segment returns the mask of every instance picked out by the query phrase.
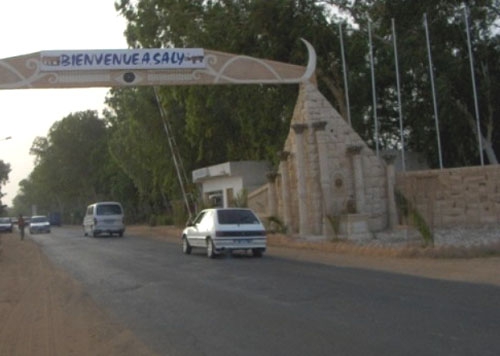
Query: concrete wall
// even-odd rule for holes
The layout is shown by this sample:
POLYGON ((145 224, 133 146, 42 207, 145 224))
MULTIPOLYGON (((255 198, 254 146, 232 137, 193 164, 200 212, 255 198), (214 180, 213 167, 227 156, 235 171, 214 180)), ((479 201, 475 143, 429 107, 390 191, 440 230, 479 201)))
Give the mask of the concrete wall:
POLYGON ((252 191, 266 182, 266 174, 270 168, 268 162, 262 161, 231 161, 207 167, 200 168, 192 172, 193 182, 201 186, 201 193, 205 201, 208 194, 220 191, 222 198, 222 206, 227 207, 231 206, 233 202, 244 189, 248 192, 252 191))
POLYGON ((490 165, 482 167, 471 167, 436 170, 431 170, 403 173, 397 173, 396 178, 396 189, 402 192, 409 201, 414 203, 429 225, 437 228, 444 227, 469 226, 500 223, 500 165, 490 165))
POLYGON ((233 189, 234 197, 242 191, 243 187, 243 181, 241 177, 235 177, 229 176, 227 177, 218 177, 204 181, 202 185, 202 194, 207 195, 205 194, 218 191, 222 191, 223 203, 223 207, 228 207, 232 203, 228 200, 230 199, 227 195, 227 189, 233 189))

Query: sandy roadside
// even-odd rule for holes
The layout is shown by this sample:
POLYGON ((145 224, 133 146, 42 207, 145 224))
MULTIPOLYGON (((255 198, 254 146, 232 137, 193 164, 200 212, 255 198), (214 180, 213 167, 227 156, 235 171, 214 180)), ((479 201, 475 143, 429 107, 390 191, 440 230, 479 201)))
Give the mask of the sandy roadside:
POLYGON ((128 330, 115 322, 99 308, 85 292, 80 284, 73 279, 65 272, 54 267, 36 244, 28 238, 22 242, 16 233, 1 235, 0 270, 0 355, 27 355, 48 356, 89 355, 115 356, 122 355, 155 355, 128 330))
MULTIPOLYGON (((0 355, 35 355, 40 356, 95 355, 119 356, 136 355, 155 355, 136 338, 128 329, 112 320, 105 312, 101 310, 85 292, 80 284, 63 271, 53 266, 37 245, 29 239, 20 242, 17 234, 0 235, 0 355)), ((338 253, 320 251, 308 247, 296 248, 284 247, 280 240, 270 237, 268 255, 345 267, 365 268, 434 278, 477 283, 485 283, 500 286, 500 257, 457 259, 403 258, 381 256, 350 252, 338 253)), ((178 243, 180 252, 180 230, 166 227, 147 227, 131 226, 126 233, 178 243)))

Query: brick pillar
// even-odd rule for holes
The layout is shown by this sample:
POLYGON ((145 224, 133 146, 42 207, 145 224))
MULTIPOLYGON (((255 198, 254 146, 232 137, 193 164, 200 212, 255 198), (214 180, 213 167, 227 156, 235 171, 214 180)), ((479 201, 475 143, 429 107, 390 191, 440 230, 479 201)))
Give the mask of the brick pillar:
POLYGON ((356 208, 357 213, 365 213, 365 186, 364 181, 362 160, 361 153, 363 146, 361 145, 351 145, 347 147, 347 154, 351 157, 353 168, 356 208))
POLYGON ((397 210, 395 196, 395 178, 396 180, 394 161, 395 163, 396 156, 395 154, 387 153, 382 156, 386 163, 386 170, 387 188, 388 210, 388 224, 390 229, 394 228, 398 222, 397 210))
POLYGON ((281 181, 283 208, 283 222, 287 230, 291 225, 290 202, 290 194, 291 194, 289 186, 289 168, 288 159, 291 153, 287 151, 282 151, 279 155, 280 161, 281 161, 280 165, 281 175, 281 181))
POLYGON ((268 180, 268 214, 269 216, 273 216, 275 217, 277 212, 276 205, 276 187, 275 183, 277 175, 277 172, 267 172, 266 176, 268 180))
POLYGON ((327 217, 331 213, 333 202, 332 204, 332 199, 330 185, 330 172, 328 158, 327 136, 325 134, 326 121, 319 121, 312 124, 315 134, 318 152, 319 163, 320 181, 322 197, 321 201, 322 205, 320 220, 321 218, 321 234, 325 236, 329 233, 329 223, 327 217))
POLYGON ((304 149, 303 134, 308 125, 304 124, 293 124, 292 127, 295 133, 296 139, 296 156, 295 154, 297 171, 298 208, 299 218, 299 235, 308 235, 310 230, 309 228, 307 216, 308 211, 307 200, 307 185, 305 172, 307 168, 306 165, 304 149))

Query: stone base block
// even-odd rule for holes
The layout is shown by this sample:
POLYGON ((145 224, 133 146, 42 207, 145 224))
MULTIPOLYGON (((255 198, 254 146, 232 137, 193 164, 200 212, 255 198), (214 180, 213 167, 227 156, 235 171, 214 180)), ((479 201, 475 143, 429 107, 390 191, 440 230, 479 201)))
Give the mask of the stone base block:
POLYGON ((339 235, 343 236, 348 239, 355 240, 363 240, 372 239, 373 237, 368 227, 369 215, 367 214, 348 214, 340 216, 339 235))

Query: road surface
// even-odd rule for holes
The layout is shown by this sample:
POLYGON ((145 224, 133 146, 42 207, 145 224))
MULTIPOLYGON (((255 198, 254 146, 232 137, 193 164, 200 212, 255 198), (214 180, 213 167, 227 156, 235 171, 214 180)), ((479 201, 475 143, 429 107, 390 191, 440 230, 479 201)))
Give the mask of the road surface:
POLYGON ((184 256, 178 243, 135 237, 126 233, 124 237, 84 237, 81 230, 63 228, 53 229, 51 234, 35 235, 31 237, 55 264, 64 269, 85 286, 86 292, 110 314, 129 328, 151 349, 161 355, 444 355, 499 355, 500 349, 500 288, 496 286, 445 281, 292 260, 267 254, 263 258, 235 255, 210 260, 201 250, 184 256))

